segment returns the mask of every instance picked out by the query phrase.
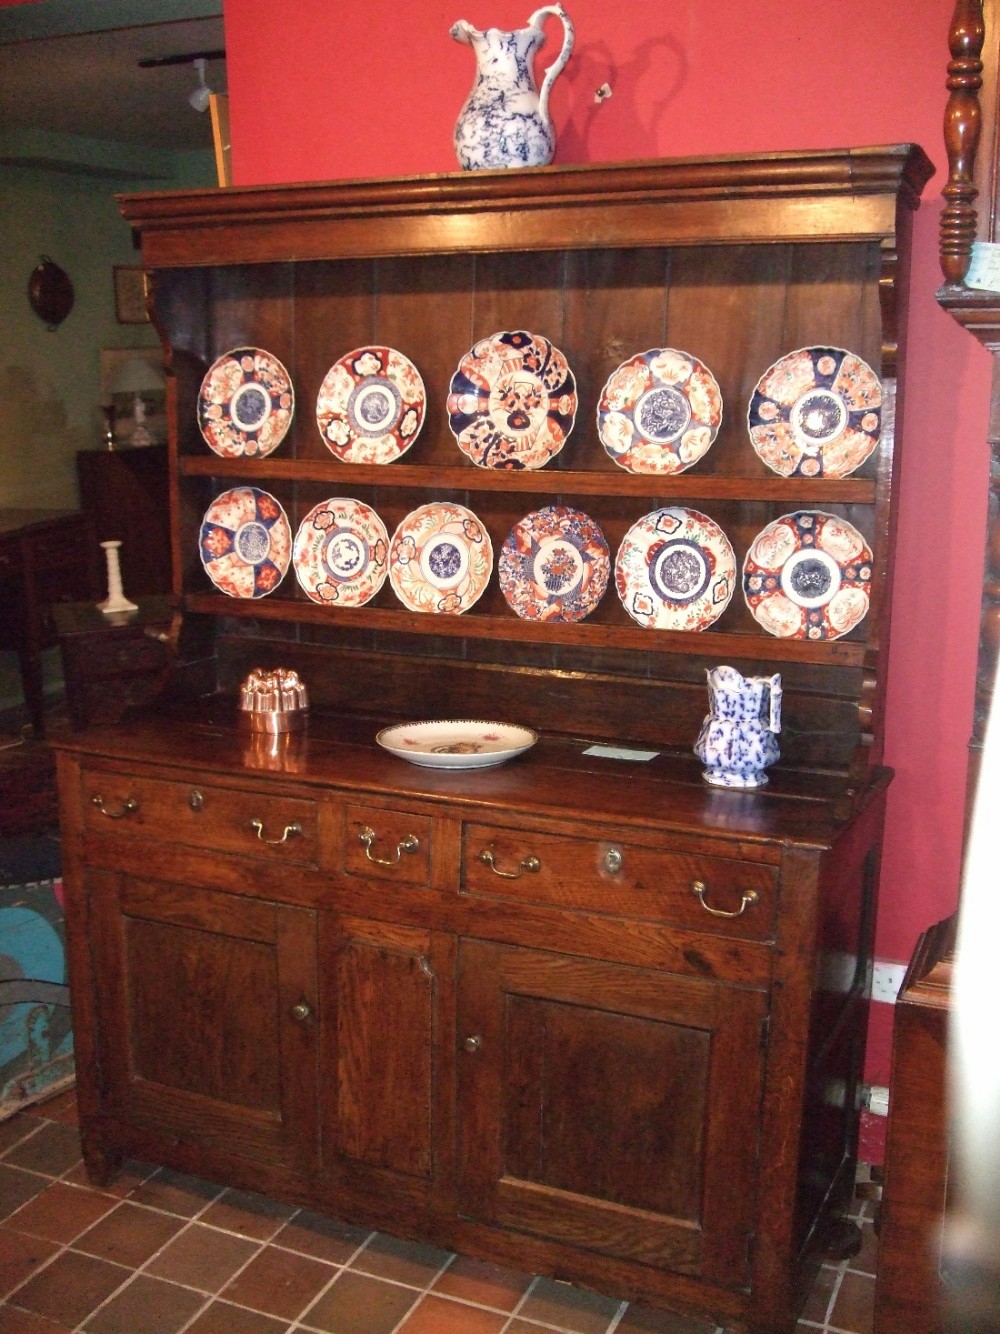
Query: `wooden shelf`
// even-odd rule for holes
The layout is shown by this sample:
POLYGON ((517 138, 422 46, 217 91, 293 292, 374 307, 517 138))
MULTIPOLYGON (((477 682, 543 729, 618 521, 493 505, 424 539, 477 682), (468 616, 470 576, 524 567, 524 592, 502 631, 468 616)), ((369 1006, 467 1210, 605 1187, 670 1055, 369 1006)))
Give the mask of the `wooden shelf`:
POLYGON ((361 630, 557 646, 576 646, 594 649, 632 649, 666 654, 709 655, 718 657, 859 667, 864 663, 866 644, 856 641, 817 642, 779 639, 770 636, 709 631, 694 633, 645 629, 641 626, 587 622, 560 624, 522 620, 514 616, 497 616, 473 611, 460 615, 414 613, 402 608, 340 608, 291 599, 234 599, 214 593, 192 593, 183 600, 188 610, 212 615, 346 627, 361 630))
POLYGON ((185 457, 180 460, 180 474, 193 477, 206 476, 246 481, 255 485, 270 481, 342 483, 346 486, 388 486, 440 490, 590 495, 607 496, 612 481, 615 495, 714 500, 782 501, 793 509, 807 503, 872 504, 876 498, 876 481, 867 478, 821 479, 700 475, 692 472, 662 477, 578 470, 537 470, 525 471, 480 469, 473 465, 437 466, 431 471, 418 464, 364 465, 342 463, 338 460, 244 459, 229 460, 213 457, 185 457))

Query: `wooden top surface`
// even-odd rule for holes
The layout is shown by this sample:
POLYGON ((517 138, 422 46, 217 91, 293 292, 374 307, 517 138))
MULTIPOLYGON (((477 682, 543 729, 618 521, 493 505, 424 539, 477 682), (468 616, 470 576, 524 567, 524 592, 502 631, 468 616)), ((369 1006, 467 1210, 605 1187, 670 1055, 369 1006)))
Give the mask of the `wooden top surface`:
POLYGON ((50 509, 11 508, 0 508, 0 536, 23 533, 28 530, 45 527, 50 524, 58 524, 68 520, 76 520, 83 521, 84 517, 81 511, 50 509))
POLYGON ((143 263, 147 268, 451 253, 671 245, 704 245, 816 240, 888 240, 895 233, 898 206, 913 209, 934 168, 920 147, 903 144, 863 148, 464 172, 394 178, 123 195, 117 198, 125 220, 142 232, 143 263))
MULTIPOLYGON (((55 749, 135 765, 154 764, 179 768, 178 781, 192 781, 193 775, 259 779, 367 793, 382 799, 448 804, 467 818, 487 818, 511 809, 553 819, 597 820, 629 830, 653 824, 661 830, 758 846, 753 856, 776 861, 782 844, 824 849, 862 806, 891 779, 888 769, 874 769, 865 791, 853 792, 840 776, 775 770, 767 787, 754 791, 721 790, 702 781, 700 763, 693 757, 662 752, 650 761, 613 759, 585 754, 593 742, 543 734, 533 749, 497 767, 475 770, 431 769, 413 765, 383 750, 374 740, 379 728, 398 719, 312 710, 304 733, 291 735, 268 754, 271 738, 256 739, 238 723, 235 699, 217 697, 179 711, 146 713, 111 727, 52 739, 55 749)), ((719 848, 720 854, 743 855, 739 850, 719 848)))

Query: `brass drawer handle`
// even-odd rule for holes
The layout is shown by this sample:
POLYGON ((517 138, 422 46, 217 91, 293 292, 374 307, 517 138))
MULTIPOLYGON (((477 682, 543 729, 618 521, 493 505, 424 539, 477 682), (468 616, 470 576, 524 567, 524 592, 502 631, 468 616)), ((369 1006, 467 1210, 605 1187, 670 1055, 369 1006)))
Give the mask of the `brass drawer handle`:
POLYGON ((750 906, 757 902, 759 897, 758 892, 752 889, 745 891, 742 896, 740 907, 733 911, 721 910, 711 907, 706 901, 707 886, 700 880, 694 880, 691 885, 692 892, 698 899, 704 909, 714 916, 731 919, 740 917, 746 910, 750 906))
POLYGON ((263 821, 254 818, 250 823, 251 828, 255 831, 258 840, 269 846, 278 846, 284 843, 290 838, 297 836, 301 836, 303 832, 301 823, 297 821, 285 826, 280 837, 275 839, 265 838, 263 832, 263 821))
POLYGON ((372 856, 371 848, 377 836, 370 827, 366 826, 359 831, 359 841, 364 845, 366 858, 374 864, 385 866, 393 866, 399 863, 403 853, 415 853, 419 847, 419 838, 413 834, 406 835, 397 843, 394 857, 386 859, 372 856))
POLYGON ((140 802, 134 797, 127 798, 117 810, 110 809, 106 806, 104 796, 97 794, 93 796, 91 804, 100 811, 100 813, 110 819, 119 820, 138 811, 140 802))
POLYGON ((495 853, 490 849, 484 849, 479 855, 479 860, 489 867, 494 874, 501 878, 510 879, 519 879, 524 872, 537 873, 541 868, 541 863, 539 858, 533 855, 529 855, 521 860, 518 865, 518 869, 514 871, 504 871, 497 868, 495 853))

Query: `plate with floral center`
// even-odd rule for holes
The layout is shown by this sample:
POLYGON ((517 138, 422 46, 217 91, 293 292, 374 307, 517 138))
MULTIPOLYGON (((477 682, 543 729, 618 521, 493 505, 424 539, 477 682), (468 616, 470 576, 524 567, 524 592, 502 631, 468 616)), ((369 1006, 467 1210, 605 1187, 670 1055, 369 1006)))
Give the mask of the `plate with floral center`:
POLYGON ((763 529, 752 542, 743 565, 743 589, 745 601, 758 623, 773 636, 793 639, 834 640, 848 633, 863 620, 869 610, 873 554, 861 533, 843 518, 820 511, 801 511, 782 516, 763 529))
POLYGON ((376 511, 355 499, 334 497, 317 504, 303 518, 294 541, 293 564, 297 580, 312 601, 322 604, 355 607, 364 605, 379 591, 388 573, 389 535, 376 511))
POLYGON ((831 347, 814 347, 796 350, 782 357, 764 373, 754 390, 748 410, 748 428, 754 449, 769 469, 783 476, 841 478, 853 473, 872 453, 878 442, 881 425, 882 391, 880 381, 872 368, 853 352, 831 347))
POLYGON ((282 506, 271 493, 249 486, 240 486, 218 495, 204 514, 200 532, 200 553, 203 566, 215 586, 233 598, 258 598, 271 594, 286 574, 291 559, 291 534, 289 522, 282 506))
POLYGON ((670 348, 660 348, 638 353, 621 364, 609 378, 601 392, 597 412, 598 433, 607 453, 619 466, 634 474, 676 474, 690 467, 706 453, 716 438, 722 421, 722 395, 711 370, 688 352, 670 348))
POLYGON ((364 346, 345 354, 327 372, 319 391, 316 413, 319 430, 328 449, 341 461, 365 464, 389 464, 410 449, 422 428, 426 409, 426 396, 422 378, 413 363, 399 351, 385 346, 364 346))
POLYGON ((477 516, 465 507, 449 502, 437 502, 420 506, 405 517, 391 538, 389 554, 389 577, 391 585, 400 601, 411 610, 419 612, 460 614, 468 610, 484 592, 493 569, 493 553, 489 535, 477 516))
POLYGON ((645 515, 628 530, 618 550, 615 567, 616 586, 619 597, 629 616, 647 628, 683 631, 702 631, 718 619, 729 603, 736 585, 736 561, 733 549, 723 530, 709 517, 693 509, 668 506, 645 515))
POLYGON ((561 451, 573 426, 577 407, 576 380, 563 353, 543 336, 525 331, 499 332, 479 341, 461 360, 451 382, 447 403, 450 427, 462 452, 480 467, 498 469, 540 469, 561 451))
POLYGON ((610 573, 610 552, 603 533, 595 521, 583 512, 566 506, 550 506, 528 514, 512 528, 501 548, 498 565, 498 580, 505 599, 519 617, 529 620, 575 622, 583 619, 594 610, 605 593, 610 573))
POLYGON ((376 737, 377 743, 391 753, 412 763, 426 767, 464 769, 496 766, 526 751, 536 743, 538 734, 529 728, 508 724, 475 720, 451 720, 422 722, 394 725, 381 730, 376 737))
POLYGON ((206 374, 200 388, 197 407, 198 425, 203 437, 213 452, 224 458, 266 457, 280 445, 290 427, 294 410, 294 393, 288 372, 273 354, 255 347, 239 347, 228 352, 215 361, 206 374))

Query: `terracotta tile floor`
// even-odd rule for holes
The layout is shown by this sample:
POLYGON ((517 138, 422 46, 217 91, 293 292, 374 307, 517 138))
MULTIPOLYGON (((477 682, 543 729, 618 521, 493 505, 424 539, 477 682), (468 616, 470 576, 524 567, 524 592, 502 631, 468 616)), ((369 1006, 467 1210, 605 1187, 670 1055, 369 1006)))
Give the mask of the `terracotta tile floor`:
MULTIPOLYGON (((571 1286, 368 1231, 257 1196, 220 1187, 164 1169, 133 1163, 103 1192, 88 1185, 80 1158, 74 1094, 70 1090, 0 1123, 0 1334, 181 1334, 511 1334, 722 1334, 707 1322, 673 1316, 571 1286)), ((823 1267, 798 1330, 871 1334, 875 1257, 871 1202, 857 1205, 864 1236, 862 1251, 853 1261, 823 1267)))

